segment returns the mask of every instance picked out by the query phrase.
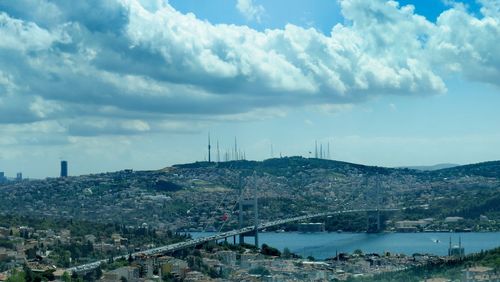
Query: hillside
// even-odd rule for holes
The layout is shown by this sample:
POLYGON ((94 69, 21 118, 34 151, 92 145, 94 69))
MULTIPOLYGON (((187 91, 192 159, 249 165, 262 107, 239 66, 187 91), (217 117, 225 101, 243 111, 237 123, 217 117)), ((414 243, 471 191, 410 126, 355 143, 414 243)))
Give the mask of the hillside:
POLYGON ((454 167, 459 166, 458 164, 444 163, 440 164, 425 166, 412 166, 400 167, 402 168, 406 168, 424 171, 431 171, 443 169, 450 168, 454 167))
MULTIPOLYGON (((223 226, 227 229, 237 225, 235 205, 239 195, 239 188, 243 187, 244 197, 252 197, 257 190, 262 221, 320 211, 356 208, 375 207, 379 200, 382 207, 418 207, 393 215, 394 219, 417 219, 424 216, 438 218, 457 215, 470 219, 470 226, 475 226, 478 216, 484 214, 493 219, 499 218, 498 197, 500 186, 499 162, 490 162, 431 171, 425 171, 368 166, 337 161, 291 157, 261 161, 236 161, 216 163, 201 162, 177 165, 155 171, 123 171, 64 178, 52 178, 34 181, 26 181, 0 186, 0 214, 12 213, 33 216, 71 218, 104 222, 120 222, 133 225, 147 223, 160 228, 194 230, 217 230, 223 226), (224 214, 230 215, 226 223, 221 219, 224 214)), ((333 228, 358 231, 365 226, 361 216, 351 219, 360 221, 345 228, 339 228, 343 223, 339 221, 327 223, 333 228)))
POLYGON ((479 176, 496 178, 500 178, 500 161, 488 161, 490 162, 485 162, 460 166, 453 167, 434 171, 433 173, 440 176, 449 176, 453 177, 464 176, 479 176))

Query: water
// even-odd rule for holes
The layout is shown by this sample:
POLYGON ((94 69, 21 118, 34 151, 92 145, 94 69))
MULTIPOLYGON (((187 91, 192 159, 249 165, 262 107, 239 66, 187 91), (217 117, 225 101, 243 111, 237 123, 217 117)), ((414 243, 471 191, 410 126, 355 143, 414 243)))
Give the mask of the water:
MULTIPOLYGON (((476 233, 477 232, 463 233, 383 233, 377 234, 355 233, 310 233, 306 234, 294 232, 279 233, 269 232, 259 234, 259 243, 268 245, 277 248, 282 251, 286 247, 295 253, 305 257, 312 256, 319 259, 323 259, 335 256, 336 251, 352 253, 354 250, 359 249, 366 253, 383 253, 387 251, 394 253, 402 253, 407 255, 411 255, 415 253, 426 253, 438 255, 447 255, 450 236, 451 236, 453 244, 457 244, 460 236, 466 254, 478 252, 498 247, 500 247, 500 232, 476 233)), ((204 236, 213 235, 213 233, 207 233, 196 232, 190 233, 195 239, 204 236)), ((246 243, 254 243, 253 237, 246 237, 246 243)), ((228 242, 232 242, 233 238, 228 238, 228 242)))

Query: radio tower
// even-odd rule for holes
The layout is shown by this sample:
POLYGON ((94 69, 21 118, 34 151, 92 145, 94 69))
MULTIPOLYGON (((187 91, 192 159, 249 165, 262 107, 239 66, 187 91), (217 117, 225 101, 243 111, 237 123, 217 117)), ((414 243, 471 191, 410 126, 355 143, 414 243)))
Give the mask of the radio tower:
POLYGON ((318 158, 318 152, 317 139, 315 142, 315 158, 318 158))
POLYGON ((234 160, 238 160, 238 153, 237 140, 235 136, 234 143, 234 160))
POLYGON ((208 133, 208 161, 210 164, 211 160, 211 150, 210 137, 210 133, 208 133))
POLYGON ((328 141, 327 146, 327 159, 331 159, 330 150, 330 144, 328 141))
POLYGON ((217 154, 217 162, 220 162, 221 161, 220 156, 219 143, 218 139, 216 144, 217 154))

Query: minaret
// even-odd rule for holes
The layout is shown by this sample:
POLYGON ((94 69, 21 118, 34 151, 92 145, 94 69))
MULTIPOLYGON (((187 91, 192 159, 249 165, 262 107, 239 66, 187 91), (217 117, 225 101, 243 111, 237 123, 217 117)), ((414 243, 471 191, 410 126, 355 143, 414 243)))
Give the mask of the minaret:
POLYGON ((461 236, 459 236, 459 255, 460 259, 462 259, 464 255, 464 252, 462 248, 461 241, 461 236))
POLYGON ((448 256, 451 256, 451 250, 452 246, 451 235, 449 238, 449 243, 448 256))
POLYGON ((208 161, 210 164, 211 160, 211 150, 210 137, 210 133, 208 133, 208 161))

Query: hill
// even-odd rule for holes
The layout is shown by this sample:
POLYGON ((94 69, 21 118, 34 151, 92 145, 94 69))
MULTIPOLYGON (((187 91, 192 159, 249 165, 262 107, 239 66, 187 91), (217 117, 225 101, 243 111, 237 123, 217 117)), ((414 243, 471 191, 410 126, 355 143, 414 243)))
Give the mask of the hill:
POLYGON ((406 168, 424 171, 431 171, 449 168, 455 167, 461 165, 456 164, 446 163, 441 163, 443 164, 439 164, 427 166, 413 166, 399 167, 402 168, 406 168))
MULTIPOLYGON (((210 230, 228 229, 237 226, 236 203, 242 187, 244 197, 259 196, 260 218, 267 220, 321 211, 373 207, 379 205, 383 207, 414 207, 391 216, 393 220, 432 217, 438 219, 432 228, 456 228, 452 226, 444 226, 441 221, 446 216, 462 216, 466 218, 464 227, 477 228, 495 228, 496 221, 487 226, 476 224, 482 214, 491 219, 500 219, 498 196, 500 189, 499 161, 489 162, 431 171, 422 171, 405 168, 389 168, 363 165, 338 161, 297 157, 289 157, 260 161, 235 161, 216 163, 200 162, 188 164, 181 164, 155 171, 125 171, 12 183, 0 187, 0 214, 16 214, 43 217, 56 217, 105 222, 117 222, 133 225, 149 224, 159 228, 193 230, 210 230)), ((338 229, 360 231, 366 227, 366 219, 361 215, 352 217, 350 222, 338 219, 329 220, 326 225, 332 230, 338 229)))
POLYGON ((460 166, 450 167, 452 168, 441 169, 434 172, 438 175, 445 176, 447 175, 453 177, 462 176, 479 176, 496 178, 500 178, 500 161, 490 161, 488 162, 483 162, 479 163, 460 166))

